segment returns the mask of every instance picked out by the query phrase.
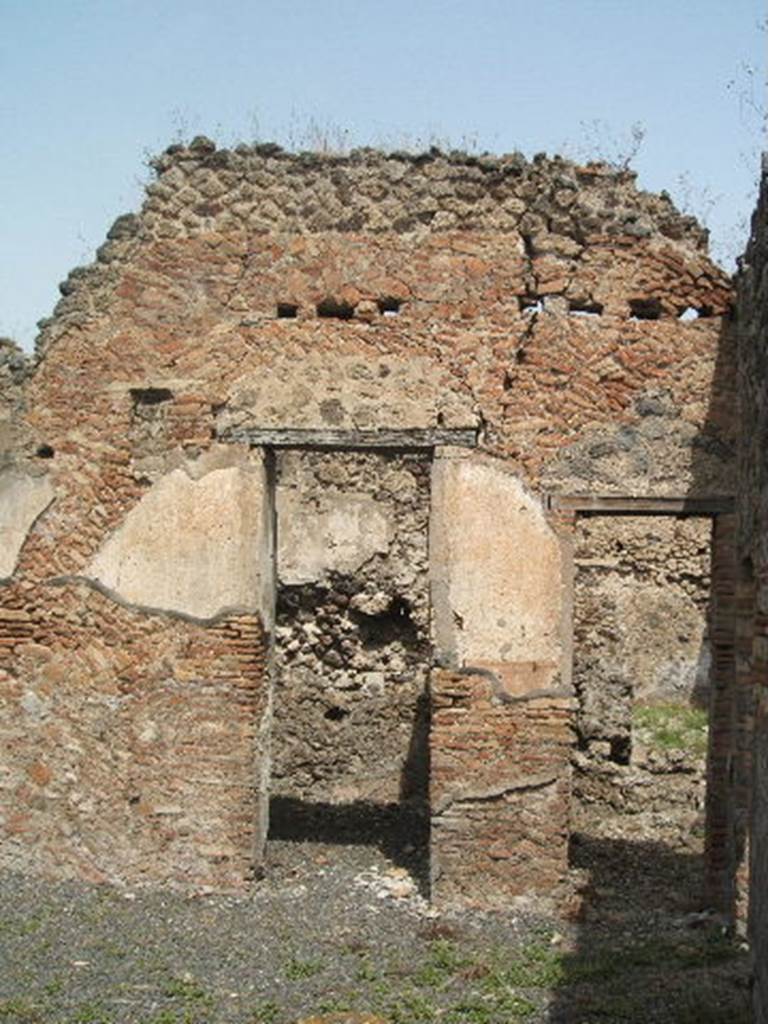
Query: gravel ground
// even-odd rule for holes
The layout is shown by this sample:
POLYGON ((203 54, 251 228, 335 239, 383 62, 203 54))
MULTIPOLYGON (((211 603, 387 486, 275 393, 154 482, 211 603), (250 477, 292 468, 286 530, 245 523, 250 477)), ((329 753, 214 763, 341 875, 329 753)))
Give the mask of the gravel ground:
POLYGON ((423 850, 412 842, 331 843, 293 837, 270 841, 268 877, 244 897, 96 887, 74 882, 52 883, 13 874, 0 875, 0 1021, 35 1024, 286 1024, 312 1014, 353 1010, 377 1013, 393 1024, 428 1021, 462 1024, 512 1024, 517 1021, 587 1024, 592 1021, 747 1022, 747 958, 742 943, 726 934, 716 918, 693 909, 689 897, 696 864, 647 849, 619 850, 604 842, 584 840, 575 847, 576 877, 586 901, 578 920, 557 919, 530 908, 506 914, 436 913, 420 895, 418 878, 423 874, 423 850))

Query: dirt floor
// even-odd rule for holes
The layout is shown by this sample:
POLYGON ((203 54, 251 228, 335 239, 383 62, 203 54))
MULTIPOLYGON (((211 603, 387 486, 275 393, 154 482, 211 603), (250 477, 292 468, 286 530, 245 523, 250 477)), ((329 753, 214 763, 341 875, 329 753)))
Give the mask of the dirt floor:
POLYGON ((748 956, 744 942, 698 904, 701 863, 697 855, 673 853, 656 844, 575 836, 572 850, 574 895, 568 917, 556 917, 546 905, 523 904, 504 914, 437 911, 424 899, 424 828, 417 815, 385 814, 306 812, 276 806, 267 877, 244 897, 96 887, 73 882, 53 883, 12 875, 0 876, 0 1021, 28 1024, 288 1024, 314 1014, 373 1013, 394 1024, 441 1021, 452 1024, 663 1022, 740 1024, 749 1020, 748 956))

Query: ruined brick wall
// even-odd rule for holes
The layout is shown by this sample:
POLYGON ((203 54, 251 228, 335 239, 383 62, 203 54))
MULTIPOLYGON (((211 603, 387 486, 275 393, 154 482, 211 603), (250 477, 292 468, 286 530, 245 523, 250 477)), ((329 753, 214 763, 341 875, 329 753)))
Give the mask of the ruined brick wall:
POLYGON ((662 841, 681 848, 701 848, 705 788, 706 725, 711 657, 708 629, 712 521, 706 518, 642 517, 596 517, 580 518, 576 536, 574 598, 574 683, 578 700, 576 723, 579 747, 574 784, 573 828, 601 835, 662 841))
MULTIPOLYGON (((751 236, 738 278, 739 382, 743 434, 740 455, 737 588, 738 602, 738 665, 737 686, 731 690, 729 710, 736 724, 734 743, 728 753, 733 765, 734 786, 730 795, 742 815, 746 809, 744 790, 749 784, 750 766, 754 772, 751 789, 750 884, 749 924, 755 974, 754 1011, 756 1022, 768 1022, 768 794, 768 621, 765 610, 768 602, 768 560, 766 556, 768 475, 764 456, 768 442, 768 165, 764 156, 760 195, 753 219, 751 236)), ((730 849, 732 871, 743 851, 730 849)), ((744 837, 746 822, 741 821, 739 832, 744 837)))
MULTIPOLYGON (((34 825, 13 832, 14 864, 31 857, 50 870, 86 870, 117 876, 235 884, 259 857, 265 824, 272 686, 263 666, 271 629, 269 528, 275 489, 249 440, 267 431, 298 430, 364 434, 377 431, 476 432, 482 456, 493 456, 509 478, 496 492, 509 534, 497 565, 490 532, 500 509, 485 500, 486 536, 471 533, 494 470, 470 457, 443 494, 445 522, 456 514, 464 529, 450 535, 447 580, 431 580, 436 657, 452 665, 527 663, 521 679, 543 674, 566 688, 563 622, 564 564, 543 507, 544 492, 666 495, 727 494, 732 490, 733 396, 731 340, 722 327, 731 299, 728 279, 707 259, 703 232, 662 197, 639 193, 629 173, 558 160, 355 152, 347 158, 287 155, 270 146, 221 151, 199 139, 162 155, 141 213, 118 218, 92 267, 76 269, 62 286, 63 298, 38 339, 39 363, 25 390, 24 434, 14 443, 14 469, 0 483, 14 493, 13 550, 0 572, 5 658, 0 681, 10 723, 51 698, 49 762, 36 769, 48 734, 0 725, 4 827, 16 812, 34 825), (134 786, 88 782, 93 760, 81 735, 92 705, 106 708, 103 726, 88 727, 119 761, 141 763, 149 797, 134 786), (211 767, 209 792, 187 783, 190 750, 211 767), (512 549, 517 531, 536 545, 540 562, 512 549), (175 724, 181 709, 193 725, 188 746, 175 724), (29 766, 39 781, 25 784, 17 766, 29 766), (526 618, 528 592, 544 605, 526 618), (510 565, 522 589, 507 593, 510 565), (155 710, 144 723, 142 694, 155 710), (513 612, 496 615, 496 600, 513 612)), ((329 749, 340 722, 329 719, 320 746, 329 749)), ((489 821, 504 805, 490 800, 489 821)))
POLYGON ((30 360, 24 354, 10 339, 0 338, 0 471, 13 462, 16 452, 22 445, 20 432, 23 408, 23 389, 24 383, 31 370, 30 360))
POLYGON ((260 683, 265 657, 258 620, 246 616, 228 617, 209 629, 125 608, 83 585, 58 586, 40 595, 24 588, 28 576, 4 595, 0 619, 0 670, 4 743, 3 804, 3 860, 6 866, 102 881, 165 881, 216 888, 238 886, 253 874, 253 826, 258 816, 252 752, 262 711, 260 683))
POLYGON ((430 795, 434 811, 431 867, 434 887, 445 902, 473 903, 486 907, 509 907, 511 897, 550 892, 565 878, 569 793, 568 765, 572 742, 570 723, 572 704, 568 698, 551 693, 524 698, 493 687, 483 675, 437 671, 432 678, 432 754, 430 795), (495 805, 495 813, 488 814, 488 803, 495 805))
POLYGON ((429 512, 430 458, 418 453, 284 451, 277 454, 277 600, 274 717, 272 741, 272 793, 316 803, 366 801, 381 804, 426 800, 428 707, 427 688, 431 661, 427 535, 429 512))
MULTIPOLYGON (((157 882, 219 888, 239 887, 253 874, 255 849, 265 810, 259 755, 267 710, 265 617, 257 597, 241 602, 235 586, 240 542, 249 551, 254 531, 229 492, 252 475, 239 453, 212 453, 207 463, 165 443, 162 457, 141 442, 134 396, 120 388, 120 412, 92 411, 85 396, 70 395, 51 453, 16 451, 16 464, 0 477, 0 502, 8 503, 0 570, 0 698, 4 736, 0 790, 4 865, 96 880, 157 882), (212 494, 240 540, 234 552, 211 509, 212 494), (66 417, 79 404, 78 426, 67 434, 66 417), (217 582, 211 567, 226 578, 217 582)), ((259 500, 258 487, 242 485, 249 507, 259 500)), ((189 421, 183 414, 167 421, 171 432, 189 421)))
POLYGON ((118 220, 94 267, 72 272, 53 322, 42 331, 40 348, 71 344, 72 331, 92 330, 108 316, 112 348, 128 341, 123 377, 147 368, 191 385, 208 359, 211 379, 198 396, 207 409, 207 429, 223 430, 253 422, 265 427, 290 418, 294 425, 374 426, 385 419, 415 426, 475 423, 482 412, 485 446, 512 460, 526 478, 562 490, 588 489, 690 493, 726 488, 732 390, 724 377, 713 389, 721 316, 731 303, 728 279, 706 258, 704 236, 694 222, 677 214, 668 199, 636 192, 631 174, 596 166, 581 168, 562 161, 429 156, 392 158, 365 151, 347 158, 296 157, 262 148, 212 152, 202 143, 161 156, 142 215, 118 220), (364 362, 377 369, 367 381, 357 370, 364 362), (701 314, 694 322, 677 319, 688 308, 701 314), (214 335, 217 352, 202 354, 214 335))

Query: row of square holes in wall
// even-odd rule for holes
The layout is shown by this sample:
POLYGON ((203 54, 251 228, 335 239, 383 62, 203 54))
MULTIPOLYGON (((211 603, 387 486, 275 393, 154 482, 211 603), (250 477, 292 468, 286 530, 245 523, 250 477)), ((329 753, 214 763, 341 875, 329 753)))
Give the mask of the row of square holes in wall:
MULTIPOLYGON (((315 311, 317 316, 323 318, 333 318, 345 320, 353 319, 355 312, 355 306, 346 302, 327 298, 316 304, 315 311)), ((381 315, 386 316, 398 315, 403 301, 392 297, 386 297, 378 299, 376 304, 381 315)), ((299 311, 299 305, 292 303, 277 303, 277 318, 297 318, 299 311)))
MULTIPOLYGON (((327 298, 316 304, 315 310, 317 317, 347 320, 352 319, 355 314, 355 306, 346 302, 327 298)), ((629 301, 629 318, 633 320, 657 320, 662 318, 663 308, 659 299, 635 299, 629 301)), ((579 316, 600 316, 603 312, 603 306, 599 303, 579 301, 569 301, 569 313, 579 316)), ((712 316, 712 309, 706 306, 698 307, 689 307, 678 310, 678 319, 687 322, 712 316)), ((517 297, 520 311, 529 315, 543 311, 544 306, 541 298, 526 295, 517 297)), ((401 300, 391 297, 378 299, 377 304, 379 313, 384 316, 398 316, 402 304, 401 300)), ((300 308, 298 304, 290 303, 277 303, 277 318, 297 318, 300 308)))
MULTIPOLYGON (((173 397, 171 392, 164 388, 147 388, 143 389, 130 389, 134 409, 139 406, 152 406, 169 401, 173 397)), ((630 318, 637 320, 656 320, 661 317, 662 309, 659 300, 643 300, 629 301, 630 318)), ((316 305, 316 312, 319 317, 350 319, 354 316, 355 308, 350 304, 327 299, 316 305)), ((598 303, 571 301, 569 305, 569 314, 586 316, 601 316, 604 307, 598 303)), ((518 296, 519 309, 525 314, 540 313, 543 309, 542 299, 531 296, 518 296)), ((401 300, 390 297, 378 300, 377 305, 381 315, 390 316, 400 314, 401 300)), ((712 316, 712 310, 708 307, 697 308, 689 307, 679 313, 678 320, 689 321, 712 316)), ((279 318, 297 318, 299 308, 298 304, 278 303, 277 314, 279 318)), ((51 446, 45 444, 37 447, 36 456, 46 459, 51 458, 56 454, 51 446)))
MULTIPOLYGON (((630 320, 658 320, 662 318, 663 308, 661 301, 657 299, 633 299, 628 302, 629 316, 630 320)), ((593 302, 570 300, 568 309, 570 314, 580 316, 600 316, 603 312, 602 304, 593 302)), ((714 313, 709 306, 695 307, 689 306, 678 310, 678 319, 685 322, 711 317, 714 313)), ((544 302, 540 297, 526 295, 517 297, 520 311, 529 315, 544 311, 544 302)))

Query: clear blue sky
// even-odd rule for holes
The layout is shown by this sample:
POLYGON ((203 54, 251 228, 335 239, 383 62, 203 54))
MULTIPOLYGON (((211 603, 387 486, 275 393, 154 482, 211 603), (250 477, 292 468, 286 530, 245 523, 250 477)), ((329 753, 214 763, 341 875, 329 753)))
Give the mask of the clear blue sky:
POLYGON ((744 242, 739 230, 753 204, 757 154, 764 145, 752 104, 763 105, 767 40, 763 0, 204 0, 0 0, 0 331, 31 348, 37 319, 49 314, 58 296, 57 284, 74 265, 89 261, 116 215, 139 206, 147 156, 181 137, 203 132, 221 143, 273 139, 305 148, 317 139, 396 147, 435 140, 499 152, 563 152, 576 157, 624 155, 633 123, 641 123, 646 134, 634 164, 644 188, 665 189, 695 214, 707 210, 718 254, 739 252, 744 242))

